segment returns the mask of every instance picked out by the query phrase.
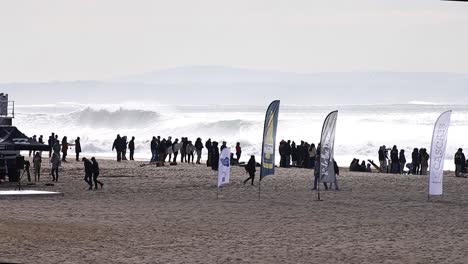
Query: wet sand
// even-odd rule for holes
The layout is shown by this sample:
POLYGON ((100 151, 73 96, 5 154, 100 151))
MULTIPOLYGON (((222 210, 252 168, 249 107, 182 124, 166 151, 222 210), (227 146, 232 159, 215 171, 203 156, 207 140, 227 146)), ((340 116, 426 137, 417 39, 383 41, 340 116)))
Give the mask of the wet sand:
POLYGON ((221 189, 216 200, 216 174, 205 166, 183 165, 159 168, 153 166, 139 167, 143 162, 117 162, 101 159, 101 179, 105 184, 103 190, 88 191, 83 176, 82 163, 72 161, 63 165, 59 182, 55 187, 43 186, 50 178, 47 167, 42 182, 32 189, 64 192, 62 197, 0 199, 0 262, 29 263, 468 263, 468 179, 455 178, 451 175, 445 178, 445 196, 433 198, 431 202, 427 202, 427 177, 378 174, 351 173, 343 170, 339 179, 342 191, 322 191, 323 202, 316 201, 316 192, 311 192, 313 171, 304 169, 277 169, 277 174, 263 179, 261 201, 258 200, 258 186, 242 186, 242 180, 248 177, 243 168, 234 166, 230 185, 221 189))

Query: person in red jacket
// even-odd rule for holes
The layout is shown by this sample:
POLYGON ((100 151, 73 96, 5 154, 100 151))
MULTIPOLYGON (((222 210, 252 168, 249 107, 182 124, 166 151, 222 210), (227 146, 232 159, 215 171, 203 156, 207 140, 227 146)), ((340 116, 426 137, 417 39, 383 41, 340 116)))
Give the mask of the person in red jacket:
POLYGON ((242 151, 240 144, 240 142, 237 142, 236 145, 236 152, 237 160, 239 163, 241 155, 242 151))

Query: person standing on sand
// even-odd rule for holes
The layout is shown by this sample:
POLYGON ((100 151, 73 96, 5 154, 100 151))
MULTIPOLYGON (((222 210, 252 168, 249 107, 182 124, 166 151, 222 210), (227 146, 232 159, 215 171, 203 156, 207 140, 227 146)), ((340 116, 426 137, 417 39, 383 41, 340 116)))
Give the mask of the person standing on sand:
POLYGON ((53 149, 53 146, 55 141, 54 136, 55 138, 55 133, 52 133, 48 140, 49 152, 49 158, 51 158, 53 149))
POLYGON ((194 161, 194 155, 195 147, 192 142, 193 141, 188 141, 187 148, 186 146, 186 151, 188 159, 188 163, 190 164, 191 162, 193 165, 194 161))
POLYGON ((414 175, 419 175, 420 161, 419 149, 418 148, 414 148, 412 155, 412 164, 413 168, 412 173, 414 175))
POLYGON ((166 156, 166 139, 163 139, 158 145, 158 150, 159 162, 159 166, 164 166, 164 164, 166 156))
POLYGON ((42 159, 39 152, 36 152, 33 158, 34 173, 35 177, 35 181, 39 181, 40 179, 41 165, 42 159))
POLYGON ((335 181, 334 183, 330 183, 329 189, 330 188, 331 190, 334 184, 335 186, 335 190, 338 191, 340 190, 338 184, 337 176, 339 176, 339 167, 334 159, 333 159, 335 174, 335 181))
POLYGON ((157 160, 157 152, 158 150, 157 145, 157 141, 156 137, 153 136, 153 138, 150 144, 150 148, 152 153, 152 156, 150 162, 156 162, 157 160))
POLYGON ((181 138, 182 146, 180 150, 181 158, 181 163, 186 162, 187 162, 187 154, 186 150, 188 142, 188 138, 184 137, 181 138))
POLYGON ((93 175, 93 179, 95 187, 95 189, 98 189, 98 184, 100 184, 102 190, 104 184, 98 180, 97 181, 100 172, 99 167, 99 165, 95 158, 96 157, 92 157, 91 159, 92 163, 93 175))
POLYGON ((217 171, 219 167, 219 155, 218 142, 214 141, 212 145, 212 154, 211 159, 212 157, 211 166, 212 170, 213 170, 217 171))
POLYGON ((135 142, 135 137, 133 136, 128 145, 130 153, 130 157, 129 157, 132 162, 134 159, 135 144, 134 140, 135 142))
POLYGON ((399 173, 402 174, 404 173, 404 170, 406 163, 405 150, 403 149, 400 150, 399 159, 399 173))
POLYGON ((429 159, 430 157, 425 148, 423 148, 420 150, 421 168, 421 175, 427 175, 428 171, 429 159))
POLYGON ((79 156, 82 151, 81 147, 80 138, 81 137, 77 137, 77 139, 75 141, 75 145, 76 161, 80 162, 79 161, 79 156))
POLYGON ((386 152, 386 146, 384 145, 382 146, 381 146, 378 152, 380 167, 380 172, 383 173, 387 173, 387 167, 388 165, 387 160, 388 158, 386 152))
POLYGON ((51 158, 50 160, 51 166, 51 171, 52 181, 58 182, 59 173, 59 168, 61 164, 61 160, 59 154, 55 153, 54 153, 51 158))
POLYGON ((207 161, 206 163, 207 167, 211 167, 212 155, 212 143, 210 138, 206 141, 205 146, 207 150, 208 158, 207 156, 207 161))
POLYGON ((309 151, 309 161, 308 168, 312 169, 315 168, 316 150, 315 144, 312 143, 308 151, 309 151))
POLYGON ((455 176, 457 177, 461 177, 461 175, 465 166, 465 159, 466 159, 462 148, 459 148, 454 157, 455 166, 456 166, 455 172, 455 176))
MULTIPOLYGON (((321 144, 319 143, 317 147, 316 156, 316 165, 314 171, 314 186, 312 190, 317 190, 320 176, 320 162, 321 148, 321 144)), ((328 191, 328 187, 327 183, 323 183, 326 191, 327 189, 328 191)))
POLYGON ((236 153, 237 161, 240 162, 240 159, 242 151, 240 144, 240 142, 237 142, 236 145, 236 153))
POLYGON ((84 157, 82 159, 83 163, 84 161, 84 165, 85 175, 84 180, 89 186, 88 190, 92 190, 93 185, 92 182, 93 168, 93 164, 89 160, 84 157))
POLYGON ((394 145, 392 149, 390 154, 391 160, 391 173, 393 174, 397 174, 399 171, 399 163, 398 150, 396 145, 394 145))
POLYGON ((121 144, 122 139, 119 134, 118 134, 115 140, 114 141, 112 148, 112 151, 116 150, 117 156, 117 162, 121 162, 122 156, 121 144))
POLYGON ((69 145, 67 141, 67 137, 65 135, 62 140, 62 145, 61 143, 62 149, 62 153, 63 153, 62 157, 62 161, 65 162, 67 162, 66 159, 67 154, 69 145))
POLYGON ((122 156, 122 160, 126 161, 127 159, 126 155, 128 142, 127 140, 127 136, 123 136, 121 140, 121 146, 122 156))
POLYGON ((195 147, 197 155, 197 160, 196 164, 201 164, 201 157, 202 153, 203 145, 201 138, 197 138, 196 142, 195 143, 195 147))
POLYGON ((255 156, 253 155, 251 155, 251 157, 246 166, 245 167, 246 172, 249 173, 249 178, 245 179, 243 183, 244 185, 250 180, 251 180, 251 184, 253 187, 254 183, 255 176, 256 170, 256 165, 255 156))

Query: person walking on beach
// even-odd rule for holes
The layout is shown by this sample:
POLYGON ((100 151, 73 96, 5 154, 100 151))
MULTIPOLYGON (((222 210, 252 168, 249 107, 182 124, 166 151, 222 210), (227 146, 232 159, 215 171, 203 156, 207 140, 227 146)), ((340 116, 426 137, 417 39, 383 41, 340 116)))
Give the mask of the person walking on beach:
POLYGON ((98 183, 101 187, 102 190, 104 184, 98 180, 98 177, 100 172, 99 165, 95 158, 96 157, 92 157, 91 159, 92 163, 93 176, 93 180, 95 187, 95 189, 98 189, 98 183))
POLYGON ((59 168, 61 164, 61 160, 59 154, 55 153, 54 152, 50 160, 51 166, 51 171, 52 181, 58 182, 59 172, 59 168))
POLYGON ((77 137, 75 141, 75 145, 76 161, 80 162, 79 161, 79 156, 82 151, 81 146, 80 137, 77 137))
POLYGON ((240 144, 240 142, 237 142, 236 145, 236 153, 237 161, 240 162, 240 159, 242 151, 240 144))
POLYGON ((420 151, 421 169, 421 175, 427 175, 428 173, 429 159, 430 157, 425 148, 422 148, 420 151))
POLYGON ((399 173, 402 174, 404 173, 405 164, 406 164, 405 150, 403 149, 400 150, 399 159, 399 173))
POLYGON ((462 177, 462 173, 465 166, 466 159, 462 148, 459 148, 454 157, 455 166, 456 166, 455 172, 455 176, 458 177, 462 177))
POLYGON ((121 147, 122 143, 122 139, 119 134, 118 134, 115 140, 114 141, 112 148, 112 151, 116 150, 117 156, 117 162, 121 162, 122 158, 122 151, 121 147))
POLYGON ((207 167, 211 167, 212 155, 212 143, 210 138, 206 141, 205 146, 207 150, 207 161, 206 163, 207 167))
POLYGON ((414 175, 419 175, 420 164, 420 160, 419 149, 415 147, 412 153, 412 164, 413 168, 412 173, 414 175))
POLYGON ((129 157, 132 162, 134 159, 135 144, 134 140, 135 142, 135 137, 133 136, 128 145, 130 153, 130 157, 129 157))
POLYGON ((203 145, 201 138, 197 138, 196 142, 195 143, 195 147, 197 155, 197 160, 196 164, 201 164, 201 160, 202 150, 204 148, 203 145))
POLYGON ((82 160, 84 162, 84 166, 85 174, 84 180, 89 186, 88 190, 92 190, 93 185, 92 182, 93 168, 93 164, 87 158, 83 157, 82 160))
POLYGON ((244 185, 250 180, 251 180, 251 184, 253 187, 254 183, 255 176, 256 170, 256 164, 255 157, 253 154, 245 167, 246 172, 249 174, 249 178, 245 179, 243 183, 244 185))
POLYGON ((35 177, 35 181, 40 181, 41 166, 42 160, 42 159, 39 152, 36 152, 33 158, 34 173, 35 177))

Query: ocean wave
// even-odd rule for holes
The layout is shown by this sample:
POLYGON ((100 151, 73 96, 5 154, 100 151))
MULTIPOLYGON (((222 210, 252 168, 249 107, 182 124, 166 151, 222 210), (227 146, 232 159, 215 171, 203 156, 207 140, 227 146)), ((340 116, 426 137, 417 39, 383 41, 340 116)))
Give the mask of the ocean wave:
POLYGON ((149 126, 147 125, 157 121, 160 115, 157 112, 140 110, 129 110, 121 108, 115 111, 103 110, 105 109, 97 110, 89 107, 66 115, 62 119, 71 121, 74 125, 79 126, 97 128, 135 128, 149 126))

